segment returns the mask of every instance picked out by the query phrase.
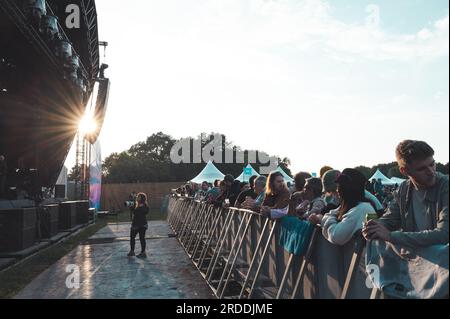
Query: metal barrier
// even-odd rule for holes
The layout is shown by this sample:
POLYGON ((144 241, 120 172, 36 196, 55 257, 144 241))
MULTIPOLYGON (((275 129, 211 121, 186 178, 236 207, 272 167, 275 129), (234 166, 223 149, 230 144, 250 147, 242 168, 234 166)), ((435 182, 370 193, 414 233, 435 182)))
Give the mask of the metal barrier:
POLYGON ((364 251, 365 242, 360 234, 344 246, 331 245, 323 236, 319 227, 314 230, 311 240, 304 256, 297 256, 287 253, 278 243, 280 231, 279 221, 273 221, 253 211, 234 208, 220 208, 184 197, 172 196, 168 206, 168 221, 185 251, 218 298, 274 298, 278 299, 285 298, 369 298, 377 295, 376 291, 365 287, 365 268, 360 264, 364 251), (335 266, 335 270, 329 270, 335 266))

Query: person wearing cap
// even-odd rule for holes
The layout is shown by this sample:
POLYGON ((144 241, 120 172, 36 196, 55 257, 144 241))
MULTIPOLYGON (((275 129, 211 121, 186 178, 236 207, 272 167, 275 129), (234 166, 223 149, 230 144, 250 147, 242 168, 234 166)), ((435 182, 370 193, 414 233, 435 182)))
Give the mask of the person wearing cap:
POLYGON ((376 213, 373 207, 365 197, 365 192, 366 179, 362 173, 355 169, 347 168, 336 178, 337 190, 340 200, 339 207, 324 215, 321 221, 322 231, 323 236, 332 244, 343 245, 350 241, 355 234, 362 229, 364 223, 367 215, 376 213))
MULTIPOLYGON (((329 212, 329 211, 338 207, 340 201, 339 196, 337 192, 337 186, 336 179, 341 172, 337 170, 330 170, 323 175, 322 180, 324 191, 324 199, 327 205, 327 207, 324 212, 325 213, 329 212)), ((377 213, 378 217, 382 216, 384 212, 384 208, 381 202, 375 196, 365 189, 364 192, 366 200, 371 203, 377 213)))

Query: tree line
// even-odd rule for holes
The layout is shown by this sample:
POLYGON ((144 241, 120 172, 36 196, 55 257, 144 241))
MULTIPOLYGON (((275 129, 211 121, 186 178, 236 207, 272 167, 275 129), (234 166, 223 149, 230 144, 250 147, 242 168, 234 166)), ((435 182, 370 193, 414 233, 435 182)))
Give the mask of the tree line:
MULTIPOLYGON (((187 181, 199 174, 204 167, 205 163, 192 163, 194 158, 200 158, 197 153, 190 152, 190 163, 174 164, 170 157, 172 148, 178 141, 169 135, 159 132, 150 136, 146 140, 131 146, 129 150, 109 155, 102 163, 103 183, 136 183, 159 182, 174 182, 187 181)), ((214 137, 218 135, 222 136, 222 143, 216 150, 222 151, 222 163, 214 163, 221 172, 231 174, 236 177, 241 174, 245 165, 241 163, 225 164, 225 151, 238 152, 243 152, 245 164, 249 159, 249 152, 270 156, 263 151, 255 150, 243 150, 238 146, 234 146, 232 142, 227 140, 226 135, 214 133, 207 134, 203 133, 194 138, 190 137, 191 150, 196 149, 192 146, 197 142, 203 148, 213 141, 214 137)), ((360 166, 355 168, 360 171, 369 179, 378 169, 388 177, 402 177, 396 162, 384 164, 379 164, 372 167, 360 166)), ((291 165, 289 158, 277 156, 278 165, 282 167, 288 175, 292 176, 289 166, 291 165)), ((445 174, 449 174, 449 164, 437 163, 437 170, 445 174)), ((79 168, 73 167, 69 175, 69 180, 75 180, 79 172, 79 168)), ((260 166, 267 166, 267 163, 251 163, 255 170, 260 171, 260 166)))

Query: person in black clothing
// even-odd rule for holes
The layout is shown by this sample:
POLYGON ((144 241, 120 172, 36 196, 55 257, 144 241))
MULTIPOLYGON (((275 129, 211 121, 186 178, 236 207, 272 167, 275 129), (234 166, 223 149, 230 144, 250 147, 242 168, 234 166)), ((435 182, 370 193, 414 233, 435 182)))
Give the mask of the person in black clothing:
POLYGON ((240 208, 241 204, 249 197, 252 199, 256 199, 257 195, 255 192, 254 187, 254 185, 255 179, 258 177, 255 175, 251 177, 249 181, 250 187, 250 189, 245 191, 241 192, 238 196, 235 203, 235 207, 240 208))
POLYGON ((222 189, 223 188, 221 193, 214 202, 215 206, 222 207, 233 207, 238 196, 240 192, 240 182, 234 179, 233 175, 227 174, 221 184, 222 189))
POLYGON ((130 252, 128 253, 128 257, 135 256, 134 250, 135 248, 135 238, 138 233, 141 245, 141 253, 136 257, 142 258, 146 258, 146 244, 145 235, 148 225, 146 216, 149 211, 146 194, 142 193, 139 193, 136 198, 136 207, 133 213, 133 217, 132 222, 130 234, 130 252))

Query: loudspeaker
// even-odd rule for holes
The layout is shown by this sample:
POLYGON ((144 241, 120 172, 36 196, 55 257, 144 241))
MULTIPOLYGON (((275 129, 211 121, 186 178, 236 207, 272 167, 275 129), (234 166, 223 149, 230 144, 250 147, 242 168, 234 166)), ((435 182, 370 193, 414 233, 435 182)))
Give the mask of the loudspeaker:
POLYGON ((36 238, 36 208, 25 208, 23 209, 16 209, 0 211, 0 252, 13 252, 23 250, 33 245, 36 238))
POLYGON ((77 221, 76 219, 77 224, 87 224, 89 221, 89 202, 87 201, 77 201, 76 204, 76 211, 77 221))
POLYGON ((53 205, 49 205, 45 206, 45 209, 40 210, 40 229, 42 238, 50 238, 54 236, 58 233, 59 209, 59 205, 55 204, 53 205))
POLYGON ((66 186, 64 185, 55 185, 55 198, 65 198, 66 196, 66 186))
POLYGON ((67 230, 73 228, 76 224, 76 202, 62 202, 64 203, 60 203, 59 210, 58 220, 59 230, 67 230))

